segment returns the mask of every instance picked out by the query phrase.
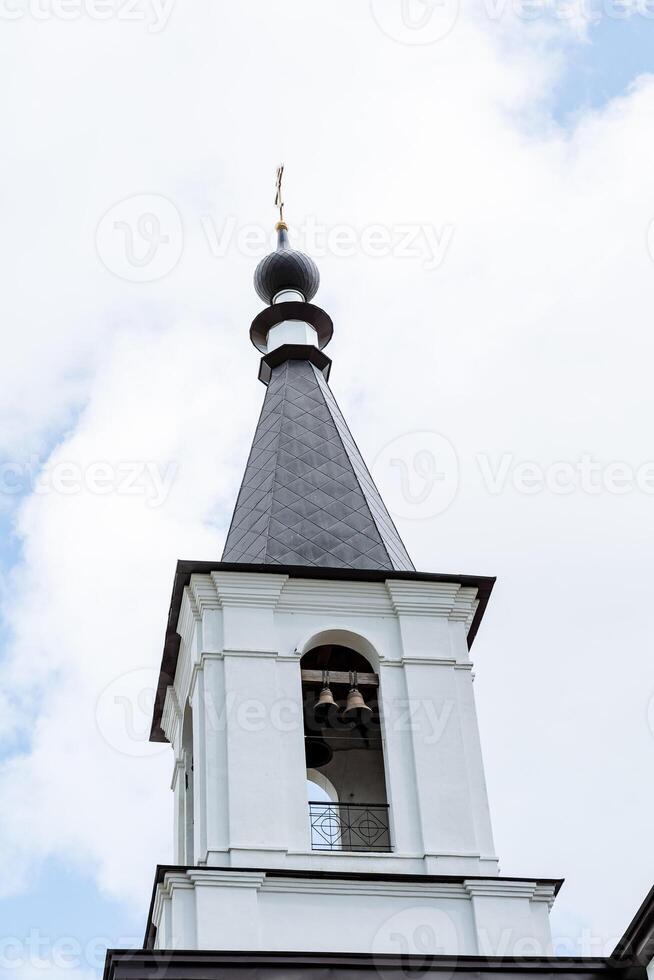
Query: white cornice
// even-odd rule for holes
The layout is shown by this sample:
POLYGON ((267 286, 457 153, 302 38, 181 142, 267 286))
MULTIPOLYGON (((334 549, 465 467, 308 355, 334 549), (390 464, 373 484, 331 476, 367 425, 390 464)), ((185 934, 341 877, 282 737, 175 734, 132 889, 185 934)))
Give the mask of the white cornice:
POLYGON ((215 586, 210 575, 197 573, 192 575, 188 586, 195 600, 200 617, 206 609, 216 609, 220 607, 220 603, 215 586))
POLYGON ((443 666, 454 667, 460 666, 454 658, 438 658, 416 657, 408 656, 395 661, 387 660, 382 663, 382 667, 403 667, 407 665, 443 666))
POLYGON ((184 589, 177 626, 177 632, 188 649, 190 649, 193 641, 194 634, 197 624, 201 622, 201 615, 199 605, 190 587, 184 589))
POLYGON ((472 624, 479 604, 477 597, 477 589, 473 587, 464 587, 456 583, 432 582, 388 579, 385 584, 393 609, 397 616, 441 617, 453 622, 463 622, 467 634, 472 624))
POLYGON ((545 902, 551 910, 556 897, 556 890, 554 884, 538 883, 534 891, 533 901, 545 902))
POLYGON ((508 881, 499 877, 495 880, 485 879, 486 880, 470 879, 464 880, 463 885, 469 895, 473 897, 520 898, 533 899, 538 883, 534 881, 508 881))
POLYGON ((318 580, 293 578, 288 580, 283 589, 277 609, 281 612, 297 612, 334 615, 393 616, 394 610, 383 583, 373 583, 339 580, 318 580))
POLYGON ((328 895, 351 895, 363 897, 380 896, 425 900, 434 899, 449 899, 468 900, 476 897, 524 899, 552 903, 554 899, 554 885, 532 881, 510 881, 503 879, 465 879, 461 881, 394 881, 387 879, 354 880, 280 876, 271 871, 253 871, 218 869, 199 867, 181 872, 167 872, 156 893, 152 921, 159 920, 164 899, 170 897, 175 889, 188 889, 212 885, 254 889, 267 892, 328 895))
POLYGON ((462 884, 447 882, 428 882, 423 884, 412 882, 393 882, 386 880, 335 880, 300 878, 283 878, 267 874, 261 891, 273 892, 368 896, 382 896, 425 899, 434 898, 443 898, 468 900, 469 896, 462 884))
POLYGON ((450 619, 464 623, 466 627, 466 632, 470 628, 479 604, 477 597, 477 589, 469 587, 461 587, 456 597, 452 611, 450 615, 450 619))
POLYGON ((273 650, 257 650, 253 651, 248 649, 231 648, 229 649, 225 649, 217 656, 221 658, 233 657, 266 658, 277 658, 277 651, 273 650))
POLYGON ((214 884, 259 889, 263 884, 265 877, 265 872, 243 871, 236 870, 232 872, 228 871, 205 868, 186 871, 186 876, 191 887, 199 885, 210 885, 214 884))
POLYGON ((449 616, 454 606, 456 597, 461 587, 456 583, 429 582, 409 580, 398 580, 388 579, 385 584, 393 607, 398 615, 449 616))
POLYGON ((233 605, 275 609, 277 605, 283 588, 288 579, 288 575, 236 572, 212 572, 210 576, 214 586, 215 593, 220 605, 225 606, 233 605))
POLYGON ((163 731, 171 744, 175 744, 177 740, 176 736, 182 722, 182 711, 175 689, 173 685, 169 685, 166 692, 162 714, 161 725, 163 731))
POLYGON ((163 882, 159 883, 156 890, 153 904, 152 921, 156 926, 160 923, 165 902, 171 899, 174 891, 178 889, 194 889, 194 884, 185 872, 168 872, 165 876, 163 882))
POLYGON ((323 614, 347 616, 436 616, 462 622, 469 628, 478 606, 477 589, 453 583, 391 579, 381 582, 292 578, 284 574, 216 571, 208 574, 193 574, 184 594, 193 600, 192 614, 200 618, 205 610, 231 606, 244 606, 275 609, 280 612, 323 614))

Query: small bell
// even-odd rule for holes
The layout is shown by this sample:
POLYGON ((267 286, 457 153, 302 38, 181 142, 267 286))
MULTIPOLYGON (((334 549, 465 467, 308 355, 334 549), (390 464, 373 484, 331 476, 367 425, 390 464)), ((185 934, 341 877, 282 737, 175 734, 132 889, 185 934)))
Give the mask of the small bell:
POLYGON ((365 702, 357 686, 357 673, 350 674, 350 682, 351 686, 347 696, 346 705, 342 716, 344 721, 365 725, 369 723, 372 717, 372 710, 365 702))
POLYGON ((306 765, 308 769, 319 769, 327 765, 333 759, 333 750, 324 739, 315 737, 307 737, 305 740, 305 747, 306 765))
POLYGON ((314 705, 314 719, 321 725, 330 724, 336 720, 338 710, 338 706, 334 700, 329 683, 329 672, 323 671, 323 686, 314 705))

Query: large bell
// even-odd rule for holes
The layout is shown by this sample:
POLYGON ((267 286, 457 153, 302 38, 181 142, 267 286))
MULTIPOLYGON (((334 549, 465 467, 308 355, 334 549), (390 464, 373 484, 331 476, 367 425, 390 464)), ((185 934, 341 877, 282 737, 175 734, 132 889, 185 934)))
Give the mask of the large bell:
POLYGON ((308 769, 320 769, 329 763, 333 757, 333 750, 324 739, 315 737, 307 737, 305 740, 305 747, 306 765, 308 769))
POLYGON ((347 695, 346 706, 343 712, 343 721, 352 722, 356 724, 367 725, 370 721, 372 717, 372 710, 365 702, 357 686, 357 675, 356 672, 351 676, 351 687, 347 695))
POLYGON ((323 672, 323 686, 314 705, 314 718, 320 725, 324 725, 332 723, 336 720, 338 711, 338 706, 333 697, 329 683, 329 672, 323 672))

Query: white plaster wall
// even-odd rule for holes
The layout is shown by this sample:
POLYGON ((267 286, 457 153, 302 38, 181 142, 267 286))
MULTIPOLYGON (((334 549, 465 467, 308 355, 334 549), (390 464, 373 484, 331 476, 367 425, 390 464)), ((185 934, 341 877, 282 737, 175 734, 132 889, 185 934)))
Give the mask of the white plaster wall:
MULTIPOLYGON (((178 762, 183 759, 180 722, 187 701, 193 706, 195 864, 278 867, 281 865, 358 870, 372 865, 410 872, 497 873, 465 635, 477 608, 474 591, 451 583, 397 581, 370 583, 290 579, 286 575, 219 572, 194 576, 184 594, 178 628, 181 639, 177 673, 166 699, 163 723, 178 762), (340 642, 359 650, 379 673, 387 798, 390 805, 393 855, 379 855, 311 852, 306 790, 299 660, 304 652, 321 642, 340 642)), ((176 779, 176 859, 183 864, 183 829, 182 780, 176 779)))
POLYGON ((154 921, 157 928, 156 948, 170 948, 173 938, 177 948, 230 950, 325 951, 389 953, 405 952, 462 955, 542 955, 549 951, 549 934, 543 927, 553 892, 550 886, 496 879, 494 894, 483 894, 484 881, 414 883, 309 879, 286 879, 258 872, 235 872, 200 869, 185 874, 168 874, 156 895, 154 921))

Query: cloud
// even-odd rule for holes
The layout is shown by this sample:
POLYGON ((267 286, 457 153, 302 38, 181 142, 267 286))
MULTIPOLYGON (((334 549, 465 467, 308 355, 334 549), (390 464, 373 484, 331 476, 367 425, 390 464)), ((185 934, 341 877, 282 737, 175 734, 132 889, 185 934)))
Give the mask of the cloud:
POLYGON ((9 23, 0 42, 4 74, 17 94, 0 109, 10 146, 3 156, 2 320, 6 334, 0 391, 9 423, 2 436, 7 459, 21 466, 37 452, 41 481, 27 490, 15 517, 23 557, 5 584, 4 611, 10 633, 1 680, 13 710, 3 719, 21 751, 4 759, 0 820, 4 895, 28 885, 30 869, 52 854, 94 871, 100 889, 144 910, 154 864, 171 858, 171 755, 164 749, 125 755, 121 729, 127 716, 103 712, 105 691, 141 708, 158 664, 175 559, 218 557, 263 393, 246 331, 259 307, 250 283, 255 259, 238 230, 272 224, 271 187, 275 164, 286 160, 288 217, 353 229, 357 254, 347 259, 326 248, 319 301, 335 318, 333 387, 369 461, 404 432, 440 431, 454 446, 461 466, 458 494, 446 512, 420 521, 398 521, 419 568, 500 574, 502 581, 477 644, 479 705, 500 854, 507 874, 569 874, 567 909, 575 907, 607 937, 637 904, 649 831, 644 816, 652 802, 642 781, 617 800, 607 790, 623 777, 625 758, 644 770, 654 746, 647 722, 645 606, 651 589, 651 500, 646 496, 487 493, 476 455, 573 462, 584 452, 637 464, 649 457, 652 262, 646 241, 652 214, 651 170, 654 85, 650 78, 565 132, 545 112, 561 66, 561 52, 522 22, 481 21, 462 8, 446 37, 424 46, 400 43, 361 5, 312 5, 289 0, 281 7, 259 2, 236 8, 176 5, 164 30, 150 33, 146 23, 86 20, 9 23), (406 225, 453 230, 438 268, 393 250, 406 225), (171 269, 142 282, 147 249, 162 246, 178 251, 171 269), (361 236, 374 224, 389 230, 392 244, 378 257, 360 251, 361 236), (136 233, 136 263, 113 267, 121 243, 136 233), (141 466, 137 493, 118 487, 124 466, 141 466), (207 237, 208 228, 234 229, 220 255, 207 237), (117 241, 98 241, 98 226, 114 212, 117 241), (151 196, 167 200, 181 219, 172 229, 151 196), (173 478, 153 507, 152 473, 173 478))

